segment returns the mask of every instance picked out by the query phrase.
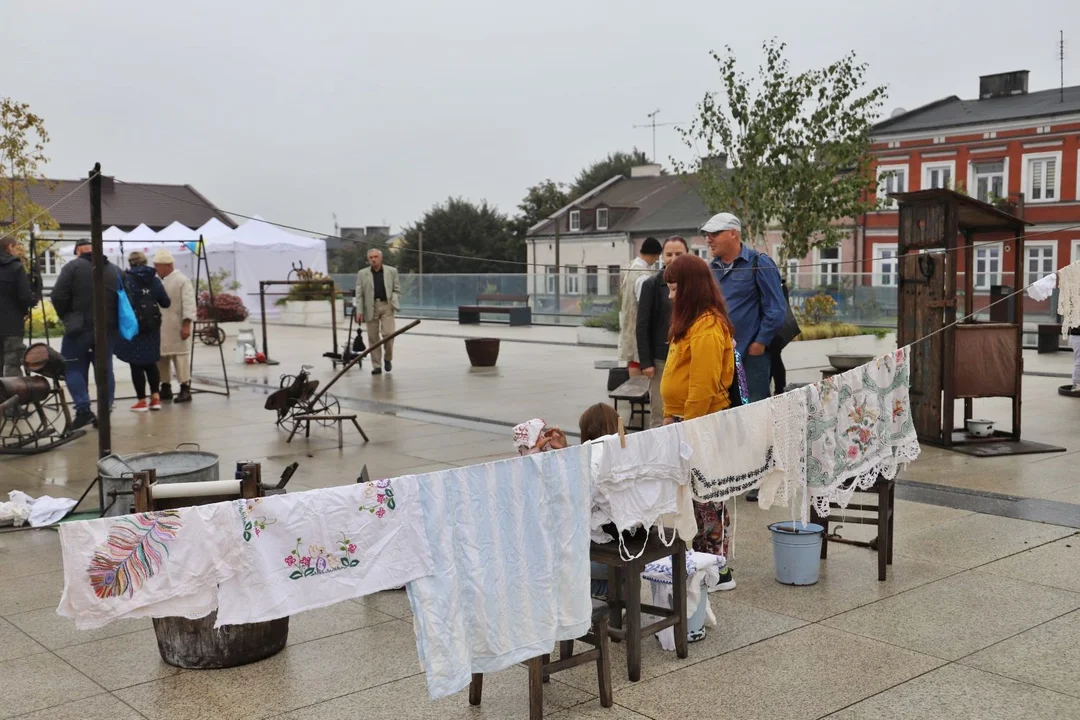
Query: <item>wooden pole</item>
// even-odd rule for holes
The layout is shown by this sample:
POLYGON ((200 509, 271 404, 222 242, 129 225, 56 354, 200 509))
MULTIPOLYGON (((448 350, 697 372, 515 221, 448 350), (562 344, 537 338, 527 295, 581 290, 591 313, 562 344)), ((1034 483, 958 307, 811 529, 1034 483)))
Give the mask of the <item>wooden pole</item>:
MULTIPOLYGON (((89 175, 90 215, 93 275, 94 365, 97 402, 97 418, 99 458, 104 458, 112 453, 111 438, 109 376, 110 355, 109 336, 109 324, 107 316, 104 251, 103 246, 101 165, 97 162, 89 175)), ((102 486, 99 493, 105 493, 102 486)), ((103 498, 101 507, 105 507, 103 498)))

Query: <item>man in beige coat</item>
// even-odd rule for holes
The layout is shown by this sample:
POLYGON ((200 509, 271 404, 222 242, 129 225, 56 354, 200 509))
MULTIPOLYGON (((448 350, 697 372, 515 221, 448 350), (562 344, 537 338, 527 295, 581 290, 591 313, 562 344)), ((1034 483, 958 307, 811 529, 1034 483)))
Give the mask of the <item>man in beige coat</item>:
POLYGON ((186 276, 175 270, 173 257, 169 250, 162 248, 153 256, 153 263, 171 301, 170 307, 161 310, 162 318, 160 334, 160 358, 158 366, 161 377, 160 397, 163 401, 171 399, 176 403, 186 403, 192 400, 190 388, 190 340, 197 311, 193 284, 186 276), (170 382, 174 366, 180 388, 174 398, 170 382))
MULTIPOLYGON (((383 264, 382 252, 377 249, 370 249, 367 256, 369 266, 361 270, 357 276, 355 303, 355 310, 358 322, 366 322, 367 326, 369 346, 374 345, 395 331, 395 314, 400 308, 400 285, 398 271, 394 268, 383 264)), ((387 372, 392 372, 393 348, 392 340, 384 346, 375 348, 371 353, 373 365, 372 375, 381 375, 383 371, 383 356, 385 348, 385 368, 387 372)))

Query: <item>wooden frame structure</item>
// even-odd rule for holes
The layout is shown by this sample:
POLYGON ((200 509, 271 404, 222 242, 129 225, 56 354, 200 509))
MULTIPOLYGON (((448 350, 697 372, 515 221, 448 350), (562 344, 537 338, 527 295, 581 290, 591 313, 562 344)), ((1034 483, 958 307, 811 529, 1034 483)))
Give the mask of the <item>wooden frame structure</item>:
POLYGON ((919 440, 945 448, 973 442, 999 442, 1004 438, 1019 440, 1021 435, 1023 302, 1007 298, 990 309, 992 322, 974 320, 975 246, 980 236, 994 234, 991 242, 1012 241, 1015 273, 1021 277, 1025 228, 1031 224, 994 206, 950 190, 936 189, 889 195, 899 203, 898 253, 900 286, 899 295, 898 346, 911 346, 911 411, 919 440), (963 428, 955 428, 955 401, 964 400, 964 421, 972 418, 974 398, 1006 397, 1012 400, 1012 426, 1009 432, 996 432, 988 439, 969 438, 963 428), (961 282, 958 259, 963 252, 965 270, 961 282), (957 305, 963 297, 963 313, 957 325, 957 305))

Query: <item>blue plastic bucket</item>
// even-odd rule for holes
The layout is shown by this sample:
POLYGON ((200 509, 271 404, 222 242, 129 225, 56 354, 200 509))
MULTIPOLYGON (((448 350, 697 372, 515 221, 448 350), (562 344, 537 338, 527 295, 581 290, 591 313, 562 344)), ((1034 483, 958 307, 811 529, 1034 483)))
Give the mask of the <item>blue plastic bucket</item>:
POLYGON ((772 534, 776 580, 782 584, 797 585, 811 585, 817 583, 819 575, 821 545, 824 528, 816 524, 804 524, 800 522, 785 521, 771 524, 769 528, 772 534))

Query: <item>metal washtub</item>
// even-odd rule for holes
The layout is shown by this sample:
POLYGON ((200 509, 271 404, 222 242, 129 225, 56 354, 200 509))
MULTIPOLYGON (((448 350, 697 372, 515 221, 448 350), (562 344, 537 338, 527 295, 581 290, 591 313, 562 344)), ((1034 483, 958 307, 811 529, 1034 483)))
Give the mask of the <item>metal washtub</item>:
POLYGON ((98 473, 103 487, 107 509, 104 516, 118 516, 133 513, 132 473, 155 469, 158 483, 174 483, 216 481, 220 479, 219 455, 199 450, 197 444, 185 443, 177 446, 175 451, 121 455, 110 455, 98 461, 98 473), (180 450, 189 445, 197 450, 180 450))

